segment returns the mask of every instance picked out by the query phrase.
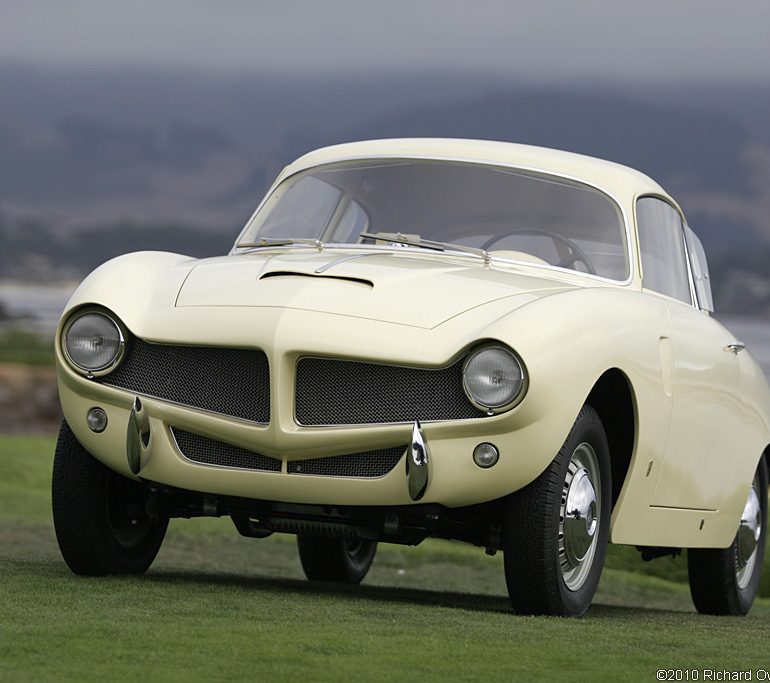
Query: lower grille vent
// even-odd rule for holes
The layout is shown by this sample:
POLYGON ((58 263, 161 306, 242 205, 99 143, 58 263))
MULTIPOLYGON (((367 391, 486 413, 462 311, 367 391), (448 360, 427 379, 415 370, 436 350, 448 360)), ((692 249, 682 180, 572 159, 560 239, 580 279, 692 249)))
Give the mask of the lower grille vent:
POLYGON ((224 467, 275 472, 280 472, 282 467, 282 461, 277 459, 191 433, 177 428, 172 428, 173 435, 182 454, 189 460, 200 463, 224 467))
MULTIPOLYGON (((406 445, 397 447, 323 458, 291 461, 287 464, 289 474, 296 474, 320 476, 367 478, 376 478, 386 475, 397 465, 406 449, 406 445)), ((222 467, 272 472, 282 472, 282 461, 278 459, 202 436, 174 427, 171 431, 182 455, 193 462, 222 467)))
POLYGON ((399 461, 406 449, 405 445, 387 449, 383 449, 353 454, 306 460, 289 461, 288 466, 288 473, 295 474, 346 477, 374 478, 383 476, 391 471, 399 461))

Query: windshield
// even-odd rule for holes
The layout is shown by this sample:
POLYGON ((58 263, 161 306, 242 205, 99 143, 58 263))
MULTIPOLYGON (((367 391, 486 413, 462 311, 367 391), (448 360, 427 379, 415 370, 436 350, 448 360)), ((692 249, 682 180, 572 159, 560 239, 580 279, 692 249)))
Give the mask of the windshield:
POLYGON ((623 281, 629 276, 626 237, 621 210, 608 196, 591 187, 561 178, 483 164, 430 160, 372 160, 331 164, 315 167, 287 178, 272 193, 241 234, 239 246, 289 238, 320 240, 325 243, 385 243, 360 234, 402 234, 416 241, 422 239, 454 243, 488 250, 492 256, 566 268, 623 281))

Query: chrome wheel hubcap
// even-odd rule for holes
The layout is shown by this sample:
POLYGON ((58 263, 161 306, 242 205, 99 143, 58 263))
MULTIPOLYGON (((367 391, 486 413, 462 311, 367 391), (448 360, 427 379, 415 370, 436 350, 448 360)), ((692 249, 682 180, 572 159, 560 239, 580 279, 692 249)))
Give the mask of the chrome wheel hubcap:
POLYGON ((567 494, 564 525, 564 540, 566 556, 573 565, 578 563, 584 559, 590 547, 597 527, 596 512, 596 494, 590 479, 590 475, 584 467, 575 473, 570 484, 567 494))
POLYGON ((738 585, 741 589, 745 589, 753 576, 757 555, 757 546, 762 532, 761 515, 761 506, 759 496, 759 480, 755 478, 744 507, 736 539, 736 576, 738 585))
POLYGON ((580 589, 588 577, 596 550, 600 520, 601 498, 593 482, 600 480, 598 460, 594 450, 588 443, 582 443, 573 452, 563 486, 559 522, 559 557, 562 575, 566 585, 572 592, 580 589))

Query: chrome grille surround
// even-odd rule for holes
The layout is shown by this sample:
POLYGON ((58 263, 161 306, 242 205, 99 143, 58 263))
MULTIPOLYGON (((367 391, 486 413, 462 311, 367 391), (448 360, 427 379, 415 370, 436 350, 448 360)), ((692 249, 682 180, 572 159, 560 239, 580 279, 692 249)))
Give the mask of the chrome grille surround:
POLYGON ((262 350, 221 347, 176 345, 151 343, 132 337, 122 364, 110 374, 94 379, 101 384, 124 389, 136 394, 152 397, 203 410, 262 424, 270 422, 270 384, 268 358, 262 350))
POLYGON ((282 472, 282 460, 263 455, 255 452, 172 427, 171 432, 181 454, 187 459, 193 462, 221 467, 274 472, 282 472))
POLYGON ((465 394, 462 382, 463 358, 444 368, 421 368, 328 358, 304 356, 297 361, 295 384, 295 420, 300 425, 313 427, 347 425, 443 421, 486 417, 486 413, 472 405, 465 394))

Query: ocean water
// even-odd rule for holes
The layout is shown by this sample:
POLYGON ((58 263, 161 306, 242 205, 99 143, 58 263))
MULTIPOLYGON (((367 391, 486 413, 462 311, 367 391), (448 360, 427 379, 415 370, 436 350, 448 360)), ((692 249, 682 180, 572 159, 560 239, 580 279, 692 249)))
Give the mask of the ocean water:
POLYGON ((53 335, 64 307, 77 286, 77 283, 67 283, 54 286, 48 285, 34 285, 5 281, 0 281, 0 306, 13 320, 4 322, 0 319, 0 325, 11 326, 17 326, 36 331, 43 335, 53 335))

